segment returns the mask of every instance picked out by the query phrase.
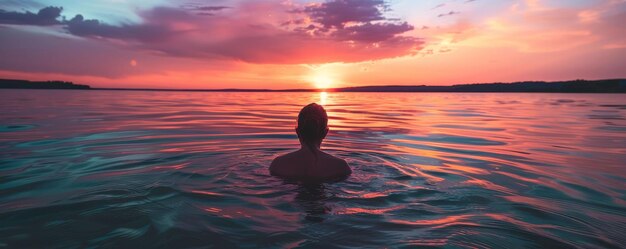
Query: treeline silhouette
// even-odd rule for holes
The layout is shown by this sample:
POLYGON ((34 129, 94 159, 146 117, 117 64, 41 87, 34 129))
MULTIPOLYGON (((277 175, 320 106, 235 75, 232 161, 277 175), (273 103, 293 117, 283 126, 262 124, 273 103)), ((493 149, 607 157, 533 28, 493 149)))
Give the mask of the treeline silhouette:
POLYGON ((0 79, 0 88, 23 89, 90 89, 90 86, 84 85, 75 84, 71 82, 59 81, 29 81, 25 80, 5 79, 0 79))
POLYGON ((562 81, 557 82, 529 81, 509 83, 491 83, 469 84, 463 84, 448 86, 429 86, 425 85, 417 86, 375 86, 353 87, 332 89, 341 92, 541 92, 564 93, 626 93, 626 79, 608 79, 606 80, 594 80, 590 81, 586 80, 562 81))
POLYGON ((43 89, 81 89, 104 90, 115 90, 170 91, 209 91, 232 92, 316 92, 320 91, 339 92, 535 92, 558 93, 626 93, 626 79, 586 80, 560 81, 556 82, 534 81, 529 81, 509 83, 489 83, 461 84, 449 86, 430 86, 426 85, 412 86, 400 86, 396 85, 386 86, 370 86, 324 89, 285 89, 281 90, 259 89, 145 89, 111 88, 92 88, 87 85, 81 85, 63 81, 34 81, 7 79, 0 79, 0 88, 43 89))

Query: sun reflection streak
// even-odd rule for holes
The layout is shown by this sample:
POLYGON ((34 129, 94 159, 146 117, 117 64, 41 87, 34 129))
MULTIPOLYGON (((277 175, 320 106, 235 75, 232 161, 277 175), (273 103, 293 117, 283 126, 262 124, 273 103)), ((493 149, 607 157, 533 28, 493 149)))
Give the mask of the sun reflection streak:
POLYGON ((327 104, 328 93, 326 92, 320 92, 319 97, 320 101, 319 99, 320 106, 321 105, 323 106, 327 104))

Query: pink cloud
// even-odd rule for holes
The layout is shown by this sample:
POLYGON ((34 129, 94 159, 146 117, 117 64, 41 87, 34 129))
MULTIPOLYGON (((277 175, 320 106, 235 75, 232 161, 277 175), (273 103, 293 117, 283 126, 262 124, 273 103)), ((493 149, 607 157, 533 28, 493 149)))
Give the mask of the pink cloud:
MULTIPOLYGON (((115 25, 77 15, 67 21, 56 21, 61 9, 52 19, 64 27, 69 34, 137 49, 155 52, 163 55, 202 59, 227 59, 264 64, 309 64, 339 62, 355 62, 397 57, 415 54, 423 43, 419 38, 401 35, 414 29, 409 23, 387 19, 384 15, 388 7, 383 0, 333 0, 318 4, 302 6, 273 2, 244 1, 237 6, 184 6, 180 8, 166 7, 159 7, 139 12, 141 22, 115 25)), ((27 17, 40 16, 30 13, 24 13, 27 17)), ((21 24, 33 24, 25 22, 21 24)))

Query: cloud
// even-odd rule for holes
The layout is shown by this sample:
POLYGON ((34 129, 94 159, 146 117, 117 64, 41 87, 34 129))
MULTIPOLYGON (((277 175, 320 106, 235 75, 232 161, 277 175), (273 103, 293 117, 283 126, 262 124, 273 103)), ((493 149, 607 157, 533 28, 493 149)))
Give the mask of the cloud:
POLYGON ((194 3, 190 4, 187 4, 182 6, 182 8, 190 11, 194 12, 199 15, 213 15, 217 14, 214 12, 216 12, 231 8, 232 7, 226 6, 222 6, 206 5, 192 4, 194 3))
POLYGON ((67 30, 74 35, 86 37, 97 37, 119 39, 130 39, 142 41, 152 41, 161 40, 170 35, 170 31, 166 30, 159 26, 155 25, 134 25, 114 26, 106 24, 94 19, 85 20, 82 15, 78 15, 67 22, 67 30))
POLYGON ((382 42, 387 41, 393 38, 397 35, 414 29, 414 27, 405 22, 400 24, 386 23, 368 23, 361 25, 350 26, 336 31, 332 35, 336 37, 341 40, 359 41, 366 42, 382 42))
POLYGON ((197 7, 196 10, 209 11, 217 11, 225 9, 230 7, 224 6, 200 6, 202 7, 197 7))
MULTIPOLYGON (((115 25, 77 15, 69 20, 57 21, 71 35, 93 39, 135 49, 142 49, 163 55, 207 60, 224 59, 266 64, 312 64, 338 62, 355 62, 390 58, 415 54, 424 42, 420 38, 401 35, 414 29, 410 24, 385 17, 383 13, 389 9, 383 0, 336 0, 302 6, 297 6, 276 1, 259 2, 247 0, 234 7, 218 6, 208 6, 158 7, 137 12, 142 21, 135 23, 126 23, 115 25), (198 15, 198 11, 204 13, 209 11, 212 15, 198 15), (272 13, 268 15, 261 15, 257 13, 272 13)), ((43 9, 37 14, 54 21, 60 16, 61 8, 48 7, 43 9), (49 10, 56 10, 52 15, 49 10)), ((25 13, 10 12, 16 15, 36 15, 29 12, 25 13)))
POLYGON ((40 9, 37 13, 33 13, 28 11, 24 12, 9 12, 4 10, 0 10, 0 24, 28 25, 32 25, 45 26, 61 24, 61 21, 58 20, 62 11, 62 7, 53 7, 51 6, 40 9))
POLYGON ((442 3, 437 5, 430 10, 432 10, 444 7, 447 5, 446 3, 442 3))
MULTIPOLYGON (((317 36, 326 36, 341 41, 345 41, 369 43, 378 43, 387 41, 392 39, 401 34, 412 30, 415 28, 406 22, 399 22, 395 19, 389 19, 384 16, 384 12, 389 9, 383 0, 335 0, 319 4, 313 4, 300 9, 295 10, 296 13, 304 13, 313 22, 304 27, 297 27, 296 30, 301 31, 317 36)), ((412 40, 417 43, 417 39, 411 39, 405 36, 405 41, 412 40)))
POLYGON ((460 14, 460 12, 453 11, 449 11, 451 12, 443 13, 439 14, 438 17, 443 17, 455 15, 460 14))
POLYGON ((96 19, 86 19, 81 15, 77 15, 69 21, 64 22, 66 29, 70 34, 83 37, 114 39, 131 42, 138 41, 147 43, 156 42, 161 42, 171 37, 179 34, 182 30, 176 30, 172 27, 175 22, 182 22, 192 19, 187 12, 178 9, 164 8, 159 7, 147 12, 141 13, 145 22, 138 24, 124 24, 117 26, 104 23, 96 19))
POLYGON ((383 11, 387 8, 384 1, 380 0, 336 0, 318 4, 313 4, 302 9, 295 11, 308 14, 314 21, 321 24, 326 28, 343 28, 347 23, 354 22, 363 23, 367 22, 384 20, 383 11))

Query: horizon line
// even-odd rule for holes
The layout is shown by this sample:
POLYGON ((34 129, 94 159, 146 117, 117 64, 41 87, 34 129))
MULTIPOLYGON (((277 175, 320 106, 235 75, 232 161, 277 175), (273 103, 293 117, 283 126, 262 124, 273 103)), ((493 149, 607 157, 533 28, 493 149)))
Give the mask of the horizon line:
POLYGON ((192 88, 146 88, 106 87, 92 87, 88 90, 110 90, 161 91, 193 91, 236 92, 329 92, 353 89, 366 88, 375 88, 412 87, 446 88, 461 86, 481 85, 502 84, 531 83, 549 83, 547 84, 558 83, 575 82, 580 81, 585 82, 608 81, 626 81, 626 78, 607 78, 603 79, 595 79, 591 80, 587 79, 563 80, 553 81, 531 80, 508 82, 491 82, 469 83, 460 83, 448 85, 429 85, 425 84, 415 85, 400 85, 396 84, 388 85, 376 85, 354 86, 327 88, 301 88, 279 89, 257 88, 200 88, 196 89, 192 88))
POLYGON ((614 88, 620 89, 616 92, 622 92, 626 91, 626 78, 611 78, 591 80, 583 79, 552 81, 540 81, 536 80, 507 82, 473 83, 466 83, 447 85, 400 85, 396 84, 390 85, 377 85, 355 86, 327 88, 303 88, 281 89, 253 88, 201 88, 195 89, 191 88, 149 88, 105 87, 94 87, 84 84, 78 84, 68 81, 53 80, 41 81, 37 81, 13 79, 0 79, 0 83, 7 82, 28 85, 32 86, 38 84, 58 84, 76 86, 76 88, 72 87, 4 87, 0 84, 0 89, 65 89, 88 90, 116 90, 139 91, 185 91, 208 92, 577 92, 581 90, 571 86, 565 87, 571 89, 554 89, 554 86, 561 84, 572 84, 577 83, 598 84, 615 83, 614 88), (520 84, 536 84, 535 87, 524 86, 519 89, 513 89, 520 84), (501 89, 502 85, 509 89, 501 89), (541 84, 546 84, 541 87, 536 86, 541 84))

